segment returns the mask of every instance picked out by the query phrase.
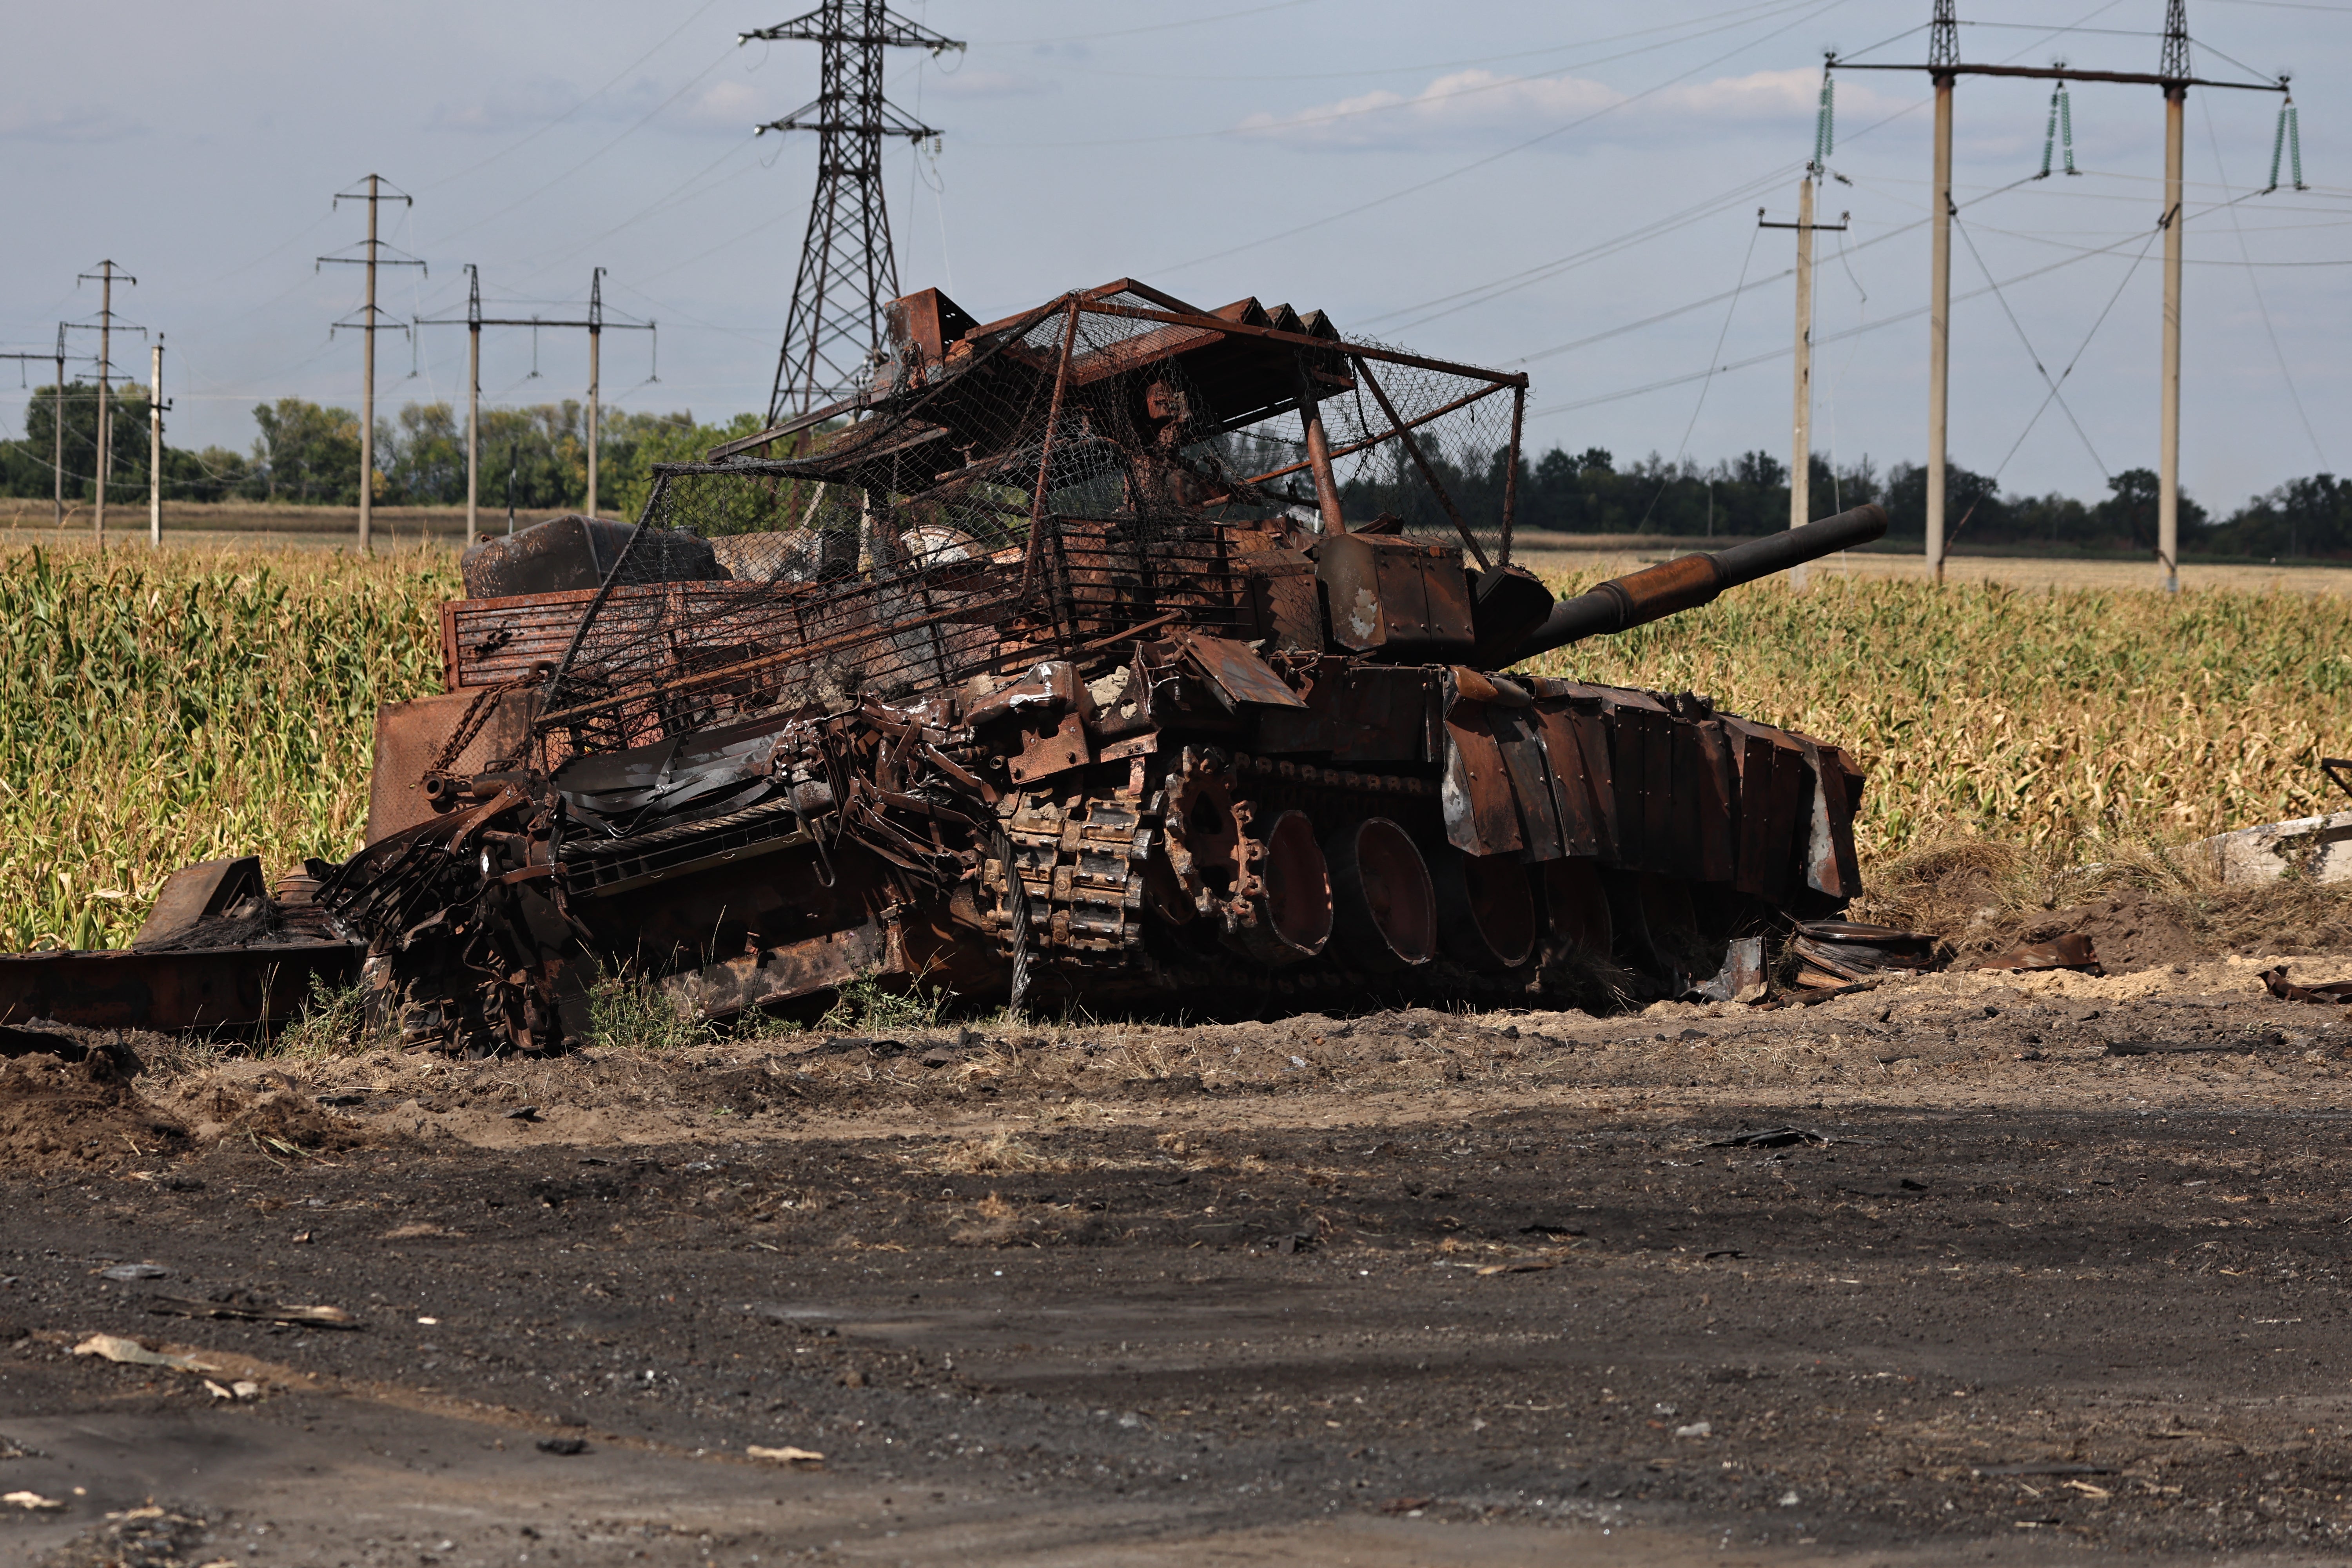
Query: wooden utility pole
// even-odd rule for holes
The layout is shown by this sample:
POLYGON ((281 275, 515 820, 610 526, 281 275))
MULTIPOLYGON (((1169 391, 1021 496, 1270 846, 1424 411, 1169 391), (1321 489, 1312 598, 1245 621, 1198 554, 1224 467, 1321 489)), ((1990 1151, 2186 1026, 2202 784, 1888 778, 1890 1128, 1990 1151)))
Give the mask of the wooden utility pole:
POLYGON ((159 331, 152 350, 150 399, 150 547, 161 548, 162 467, 163 463, 162 416, 164 407, 162 390, 163 336, 159 331))
POLYGON ((59 322, 55 351, 57 392, 53 403, 53 468, 55 526, 61 533, 65 521, 65 503, 63 492, 63 448, 67 323, 59 322))
POLYGON ((61 531, 64 523, 65 510, 63 492, 63 410, 65 393, 65 335, 68 323, 59 322, 54 353, 0 352, 0 360, 34 361, 54 361, 56 378, 52 414, 53 434, 53 474, 55 526, 61 531))
MULTIPOLYGON (((416 318, 412 325, 466 324, 470 333, 467 447, 468 480, 467 540, 469 546, 476 538, 476 482, 479 448, 478 398, 480 331, 487 325, 588 330, 589 335, 589 370, 586 404, 587 513, 595 516, 599 501, 600 345, 603 330, 643 330, 657 333, 656 322, 606 321, 601 300, 601 279, 607 268, 593 268, 588 310, 583 319, 529 318, 488 318, 482 314, 478 268, 468 263, 469 293, 467 315, 457 318, 416 318)), ((509 525, 513 521, 509 478, 509 525)))
POLYGON ((136 278, 120 271, 110 259, 100 262, 96 273, 79 275, 77 280, 97 280, 101 282, 101 307, 99 324, 100 342, 97 379, 98 386, 93 533, 98 547, 104 547, 108 471, 110 463, 111 436, 109 384, 110 374, 110 336, 114 321, 110 302, 112 282, 120 279, 136 286, 136 278))
MULTIPOLYGON (((362 553, 372 550, 373 458, 373 415, 374 388, 375 335, 378 327, 377 271, 379 265, 415 265, 430 274, 424 260, 407 256, 380 261, 378 207, 382 200, 394 199, 413 205, 413 198, 396 191, 384 195, 383 177, 373 173, 366 177, 366 190, 340 193, 334 197, 335 205, 347 199, 366 201, 368 213, 364 256, 356 258, 333 256, 317 258, 318 264, 357 264, 365 267, 365 300, 359 321, 338 321, 331 330, 355 325, 363 334, 363 372, 360 434, 358 543, 362 553)), ((404 332, 408 327, 395 322, 404 332)))
MULTIPOLYGON (((1800 184, 1796 224, 1764 222, 1762 208, 1759 211, 1759 227, 1795 229, 1797 245, 1792 436, 1790 483, 1790 528, 1799 528, 1810 521, 1810 487, 1811 341, 1813 298, 1813 234, 1822 230, 1843 232, 1850 216, 1843 214, 1837 225, 1822 226, 1814 223, 1815 187, 1822 167, 1818 164, 1809 167, 1800 184)), ((1807 568, 1801 564, 1789 573, 1791 586, 1801 592, 1807 586, 1807 568)))
POLYGON ((1946 570, 1946 502, 1950 309, 1951 172, 1954 69, 1957 66, 1956 22, 1952 16, 1952 0, 1938 0, 1937 20, 1931 35, 1931 61, 1946 68, 1933 72, 1934 114, 1931 188, 1931 264, 1929 328, 1928 412, 1929 425, 1925 497, 1925 555, 1933 582, 1943 583, 1946 570))
POLYGON ((587 449, 586 514, 593 518, 598 513, 600 412, 600 348, 602 326, 601 279, 606 269, 600 266, 593 269, 588 317, 589 371, 587 393, 587 449))
POLYGON ((2183 207, 2183 140, 2186 86, 2166 89, 2166 154, 2161 363, 2158 524, 2158 556, 2166 591, 2179 590, 2179 459, 2181 374, 2181 297, 2185 217, 2183 207))
POLYGON ((2158 555, 2167 593, 2178 593, 2179 458, 2180 375, 2181 290, 2185 225, 2183 168, 2185 104, 2189 60, 2184 0, 2169 0, 2158 73, 2167 79, 2164 89, 2166 107, 2165 247, 2160 382, 2160 427, 2158 555))
POLYGON ((467 264, 469 279, 468 320, 469 330, 468 371, 467 543, 468 550, 477 542, 478 521, 479 402, 480 379, 479 369, 481 327, 478 269, 474 264, 467 264))
POLYGON ((2165 279, 2160 374, 2158 555, 2162 587, 2178 591, 2178 562, 2180 286, 2184 225, 2182 161, 2186 91, 2192 86, 2287 93, 2287 81, 2229 81, 2191 77, 2184 0, 2168 0, 2159 70, 2150 73, 1963 64, 1958 57, 1955 0, 1935 0, 1928 62, 1924 66, 1830 61, 1835 69, 1927 70, 1937 87, 1932 210, 1934 231, 1930 310, 1929 439, 1926 497, 1928 564, 1937 582, 1943 579, 1949 283, 1951 86, 1958 74, 2159 86, 2166 100, 2165 279))

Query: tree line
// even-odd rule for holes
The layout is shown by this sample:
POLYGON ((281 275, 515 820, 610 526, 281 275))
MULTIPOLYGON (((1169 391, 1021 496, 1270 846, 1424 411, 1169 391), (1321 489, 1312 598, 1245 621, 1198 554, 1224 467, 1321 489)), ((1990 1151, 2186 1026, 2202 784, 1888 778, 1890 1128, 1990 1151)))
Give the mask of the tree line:
MULTIPOLYGON (((353 412, 289 396, 253 409, 257 437, 245 453, 217 446, 194 450, 164 445, 163 493, 172 500, 338 507, 357 505, 361 424, 353 412)), ((587 455, 584 404, 566 400, 541 405, 482 410, 478 495, 483 508, 545 510, 580 507, 586 500, 587 455)), ((439 402, 408 405, 376 424, 372 500, 381 506, 460 507, 466 495, 466 434, 463 410, 439 402)), ((93 499, 99 443, 96 384, 74 381, 60 398, 55 386, 37 389, 28 406, 23 439, 0 441, 0 495, 46 498, 52 494, 59 407, 63 412, 65 494, 71 502, 93 499)), ((689 411, 654 415, 607 407, 601 411, 599 439, 600 509, 633 513, 649 489, 651 464, 699 459, 709 447, 759 428, 758 416, 747 414, 718 426, 698 424, 689 411)), ((149 484, 146 391, 127 385, 111 394, 113 430, 109 493, 144 492, 149 484)))
MULTIPOLYGON (((1751 537, 1787 526, 1790 490, 1786 463, 1760 449, 1706 466, 1652 455, 1622 465, 1607 448, 1559 447, 1519 460, 1516 527, 1522 532, 1751 537)), ((358 500, 359 420, 352 412, 289 396, 254 408, 257 436, 249 449, 163 447, 163 492, 174 500, 353 507, 358 500)), ((1953 464, 1947 468, 1947 540, 1953 546, 2152 552, 2157 541, 2158 476, 2145 468, 2121 471, 2099 499, 2004 493, 1995 478, 1953 464)), ((2219 519, 2184 493, 2179 521, 2183 550, 2246 557, 2352 558, 2352 480, 2324 473, 2288 480, 2219 519)), ((585 504, 585 405, 570 401, 483 411, 478 497, 484 508, 562 509, 585 504)), ((376 424, 374 503, 448 508, 464 503, 466 473, 464 415, 446 402, 407 405, 376 424)), ((600 416, 600 500, 604 509, 633 516, 649 490, 652 464, 698 459, 712 446, 761 427, 753 413, 707 425, 687 411, 659 414, 605 408, 600 416)), ((52 493, 52 458, 62 408, 65 492, 75 502, 91 499, 97 456, 97 386, 80 381, 33 392, 21 439, 0 441, 0 495, 45 498, 52 493)), ((1925 536, 1925 468, 1901 461, 1881 471, 1869 458, 1838 467, 1817 454, 1811 462, 1810 510, 1816 518, 1869 500, 1886 507, 1893 538, 1925 536)), ((1345 482, 1343 499, 1351 516, 1392 511, 1417 527, 1447 528, 1443 510, 1401 451, 1345 482)), ((1450 457, 1425 444, 1433 469, 1474 528, 1498 530, 1508 468, 1506 451, 1450 457)), ((148 485, 147 393, 128 383, 111 395, 115 435, 108 481, 112 493, 142 492, 148 485)))
MULTIPOLYGON (((1608 449, 1556 447, 1519 463, 1515 528, 1521 532, 1752 537, 1788 527, 1790 489, 1787 464, 1759 449, 1706 466, 1651 456, 1621 466, 1608 449)), ((2149 468, 2129 468, 2108 478, 2106 495, 2088 501, 2055 492, 2041 495, 2004 493, 1996 478, 1948 463, 1946 477, 1946 533, 1948 547, 2152 552, 2158 542, 2158 476, 2149 468)), ((2183 552, 2246 557, 2352 558, 2352 481, 2326 473, 2289 480, 2218 519, 2184 491, 2178 522, 2183 552)), ((1809 513, 1815 520, 1867 501, 1887 509, 1891 539, 1922 541, 1926 531, 1926 469, 1903 462, 1880 470, 1868 457, 1841 467, 1815 454, 1809 468, 1809 513)), ((1349 512, 1393 511, 1417 529, 1444 530, 1448 520, 1423 481, 1399 462, 1376 478, 1360 477, 1342 486, 1349 512)), ((1433 468, 1474 529, 1498 530, 1508 473, 1507 453, 1499 449, 1480 461, 1460 462, 1429 452, 1433 468)))

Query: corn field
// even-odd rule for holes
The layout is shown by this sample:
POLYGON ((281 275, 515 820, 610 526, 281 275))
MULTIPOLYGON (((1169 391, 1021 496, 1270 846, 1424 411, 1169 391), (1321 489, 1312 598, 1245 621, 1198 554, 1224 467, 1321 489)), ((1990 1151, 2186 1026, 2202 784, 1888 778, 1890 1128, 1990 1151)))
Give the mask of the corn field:
POLYGON ((1549 655, 1540 668, 1592 681, 1701 691, 1729 710, 1832 741, 1861 755, 1870 768, 1857 837, 1866 862, 1948 834, 1979 834, 2096 859, 2097 845, 2171 841, 2345 806, 2315 766, 2318 757, 2352 741, 2352 601, 2340 596, 2208 590, 2168 596, 2150 591, 2029 591, 2006 587, 1841 579, 1797 595, 1776 582, 1737 590, 1708 608, 1549 655))
MULTIPOLYGON (((2352 598, 2210 591, 2178 595, 1840 580, 1802 595, 1759 584, 1682 617, 1547 657, 1548 674, 1706 694, 1727 708, 1848 746, 1870 765, 1860 830, 1866 862, 1955 832, 1982 834, 2095 859, 2106 846, 2181 838, 2331 808, 2315 759, 2352 738, 2352 598)), ((438 689, 435 605, 459 590, 446 552, 373 558, 268 551, 145 552, 6 551, 0 562, 0 949, 127 943, 169 871, 196 859, 259 851, 273 878, 310 856, 339 860, 357 847, 363 827, 375 704, 438 689)))
POLYGON ((372 557, 257 551, 150 552, 119 547, 102 556, 86 549, 0 552, 0 949, 125 945, 136 931, 163 879, 182 864, 257 850, 273 878, 310 856, 343 858, 363 832, 375 704, 438 689, 439 660, 435 604, 459 590, 447 552, 372 557))

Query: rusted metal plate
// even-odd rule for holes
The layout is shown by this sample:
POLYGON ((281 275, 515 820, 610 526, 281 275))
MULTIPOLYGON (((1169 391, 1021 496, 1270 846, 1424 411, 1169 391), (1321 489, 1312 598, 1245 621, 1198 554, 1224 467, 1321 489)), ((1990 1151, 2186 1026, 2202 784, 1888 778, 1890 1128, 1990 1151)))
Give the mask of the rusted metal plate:
POLYGON ((1643 712, 1630 720, 1643 749, 1643 791, 1641 801, 1643 841, 1643 868, 1658 875, 1685 876, 1682 828, 1685 826, 1677 811, 1675 794, 1675 722, 1670 715, 1643 712))
POLYGON ((1437 658, 1466 653, 1474 643, 1468 581, 1456 552, 1394 536, 1351 533, 1325 538, 1315 548, 1317 573, 1330 609, 1332 639, 1347 649, 1437 658))
POLYGON ((541 662, 551 666, 562 658, 595 593, 593 586, 583 590, 486 599, 446 601, 439 607, 445 687, 446 690, 496 684, 527 673, 541 662))
POLYGON ((1765 875, 1775 900, 1785 900, 1791 890, 1790 879, 1799 874, 1800 838, 1809 809, 1811 789, 1809 774, 1800 747, 1783 732, 1771 735, 1770 793, 1766 810, 1765 875))
POLYGON ((1304 709, 1307 703, 1246 646, 1227 639, 1197 633, 1179 632, 1174 637, 1188 660, 1228 709, 1248 704, 1275 708, 1304 709))
POLYGON ((1616 863, 1630 870, 1648 868, 1646 809, 1649 747, 1637 710, 1605 700, 1602 721, 1610 755, 1615 812, 1616 863))
POLYGON ((1270 650, 1318 652, 1324 647, 1318 591, 1312 560, 1301 552, 1276 550, 1251 554, 1240 565, 1252 592, 1259 631, 1270 650))
POLYGON ((1554 816, 1558 826, 1562 856, 1588 858, 1601 854, 1600 816, 1592 795, 1592 783, 1580 749, 1573 715, 1557 703, 1540 706, 1529 716, 1541 739, 1553 795, 1554 816))
POLYGON ((1027 784, 1091 763, 1095 757, 1080 715, 1075 711, 1066 712, 1055 729, 1026 731, 1021 754, 1006 760, 1008 776, 1016 784, 1027 784))
POLYGON ((1518 811, 1525 856, 1534 862, 1558 859, 1565 851, 1553 786, 1532 710, 1488 709, 1488 724, 1498 743, 1518 811))
POLYGON ((1622 865, 1617 803, 1618 795, 1613 774, 1612 753, 1603 715, 1594 708, 1577 707, 1569 715, 1570 728, 1576 739, 1593 815, 1593 827, 1598 845, 1597 854, 1604 865, 1614 867, 1622 865))
POLYGON ((1331 754, 1339 763, 1435 761, 1443 748, 1443 740, 1431 743, 1440 700, 1437 676, 1429 670, 1373 666, 1348 668, 1340 679, 1334 713, 1331 754))
POLYGON ((267 896, 258 856, 245 856, 205 861, 174 871, 170 875, 131 944, 138 949, 152 948, 190 937, 204 921, 218 917, 234 905, 247 899, 267 896))
POLYGON ((864 975, 902 972, 897 949, 879 922, 871 922, 669 976, 656 987, 667 994, 689 1002, 706 1016, 724 1016, 835 987, 864 975))
POLYGON ((364 949, 355 943, 334 942, 178 951, 90 950, 0 955, 0 1024, 47 1018, 82 1027, 244 1032, 290 1023, 308 1001, 314 978, 340 987, 356 979, 364 949))
POLYGON ((1851 829, 1853 812, 1847 798, 1847 778, 1833 748, 1823 748, 1809 741, 1801 741, 1804 760, 1813 784, 1804 854, 1806 885, 1834 899, 1850 899, 1861 891, 1851 829))
MULTIPOLYGON (((422 791, 423 777, 456 733, 480 691, 458 691, 381 706, 378 711, 366 836, 371 844, 435 816, 422 791)), ((495 761, 522 754, 528 747, 535 696, 516 690, 499 699, 478 732, 449 766, 449 771, 462 775, 484 771, 495 761)))
POLYGON ((1485 725, 1475 705, 1459 704, 1444 721, 1447 750, 1440 794, 1442 810, 1449 841, 1468 855, 1481 858, 1520 851, 1524 846, 1510 777, 1499 743, 1485 725))
POLYGON ((1738 865, 1737 774, 1732 763, 1730 741, 1718 722, 1704 721, 1691 724, 1697 756, 1690 792, 1697 829, 1697 879, 1716 883, 1733 881, 1738 865))
POLYGON ((1256 714, 1256 749, 1266 753, 1330 752, 1336 742, 1336 719, 1347 683, 1344 664, 1337 658, 1324 657, 1303 668, 1300 692, 1302 707, 1296 710, 1260 710, 1256 714))

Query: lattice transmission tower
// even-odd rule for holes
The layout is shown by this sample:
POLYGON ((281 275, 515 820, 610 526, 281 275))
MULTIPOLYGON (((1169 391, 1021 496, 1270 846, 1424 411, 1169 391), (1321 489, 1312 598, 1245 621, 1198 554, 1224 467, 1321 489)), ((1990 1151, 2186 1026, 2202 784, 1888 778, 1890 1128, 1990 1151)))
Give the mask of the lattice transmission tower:
POLYGON ((826 0, 816 10, 782 25, 740 34, 739 43, 754 39, 814 41, 822 47, 820 91, 812 102, 759 131, 813 131, 820 136, 817 183, 798 267, 769 410, 770 424, 848 396, 869 377, 883 342, 882 306, 899 292, 883 184, 882 148, 886 138, 904 137, 912 143, 941 134, 899 110, 885 97, 885 50, 895 47, 961 51, 966 45, 897 16, 880 0, 826 0))

